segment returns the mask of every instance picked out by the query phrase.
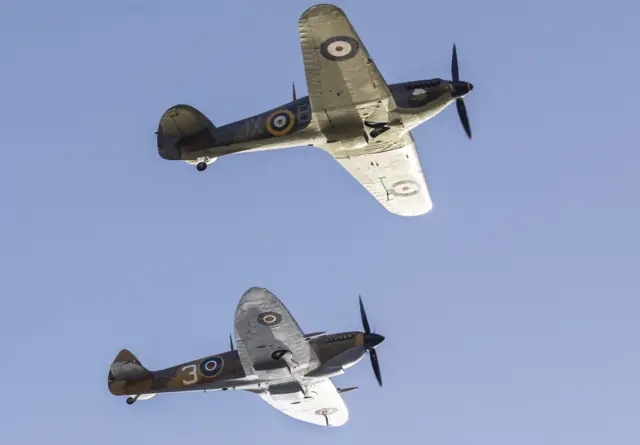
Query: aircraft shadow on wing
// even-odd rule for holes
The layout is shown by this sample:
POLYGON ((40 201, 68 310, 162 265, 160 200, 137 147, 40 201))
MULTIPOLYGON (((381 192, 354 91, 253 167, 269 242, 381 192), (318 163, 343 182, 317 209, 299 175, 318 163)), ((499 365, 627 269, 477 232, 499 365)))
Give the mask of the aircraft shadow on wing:
POLYGON ((463 98, 473 89, 472 84, 459 79, 456 47, 454 43, 451 70, 452 81, 436 78, 388 85, 343 11, 336 6, 323 4, 311 7, 303 13, 298 24, 308 95, 297 99, 294 86, 292 101, 254 116, 217 127, 202 113, 192 106, 180 104, 169 108, 161 118, 157 134, 158 153, 166 160, 183 160, 203 171, 219 157, 235 153, 303 146, 315 146, 328 152, 390 212, 404 216, 415 216, 427 213, 432 209, 432 202, 419 157, 410 130, 437 115, 454 102, 464 129, 470 140, 471 130, 463 98))

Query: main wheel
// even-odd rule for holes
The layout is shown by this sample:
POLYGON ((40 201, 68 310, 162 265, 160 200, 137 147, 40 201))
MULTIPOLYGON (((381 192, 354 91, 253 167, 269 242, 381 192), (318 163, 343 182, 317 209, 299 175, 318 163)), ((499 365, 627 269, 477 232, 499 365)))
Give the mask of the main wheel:
POLYGON ((289 351, 285 350, 275 350, 271 355, 274 360, 279 360, 289 351))
POLYGON ((197 164, 197 169, 198 171, 202 171, 206 170, 207 166, 207 163, 203 162, 201 162, 197 164))
POLYGON ((136 400, 132 397, 128 397, 126 400, 126 402, 128 405, 132 405, 136 400))

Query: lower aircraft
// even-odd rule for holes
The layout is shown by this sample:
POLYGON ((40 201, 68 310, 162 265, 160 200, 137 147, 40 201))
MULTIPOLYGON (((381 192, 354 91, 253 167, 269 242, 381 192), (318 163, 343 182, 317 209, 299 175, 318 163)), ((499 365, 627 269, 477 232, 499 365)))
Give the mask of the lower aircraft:
POLYGON ((233 349, 233 341, 230 337, 230 351, 198 359, 158 371, 148 371, 132 353, 125 349, 120 351, 111 365, 108 376, 108 389, 115 396, 129 396, 126 400, 129 406, 138 400, 147 400, 159 393, 191 391, 243 390, 255 393, 276 409, 296 419, 322 426, 341 426, 348 421, 348 410, 340 394, 357 389, 357 387, 336 388, 331 379, 358 362, 368 353, 378 384, 382 386, 381 373, 375 348, 384 341, 384 337, 371 332, 361 297, 360 312, 364 332, 352 331, 328 335, 323 332, 304 333, 282 302, 267 289, 254 287, 245 292, 236 309, 234 327, 237 350, 233 349))
MULTIPOLYGON (((452 81, 437 78, 393 84, 387 84, 344 12, 336 6, 321 3, 306 10, 299 19, 298 26, 307 85, 308 96, 297 98, 293 87, 293 101, 257 115, 218 127, 196 108, 182 104, 171 107, 161 117, 157 134, 158 155, 167 160, 183 160, 203 171, 219 157, 235 153, 303 146, 315 146, 329 153, 389 211, 402 216, 417 216, 431 211, 432 202, 413 138, 410 130, 437 115, 454 102, 466 134, 471 139, 470 125, 463 99, 473 88, 472 84, 459 79, 457 52, 454 44, 451 67, 452 81)), ((400 45, 407 47, 401 37, 397 36, 400 45)))

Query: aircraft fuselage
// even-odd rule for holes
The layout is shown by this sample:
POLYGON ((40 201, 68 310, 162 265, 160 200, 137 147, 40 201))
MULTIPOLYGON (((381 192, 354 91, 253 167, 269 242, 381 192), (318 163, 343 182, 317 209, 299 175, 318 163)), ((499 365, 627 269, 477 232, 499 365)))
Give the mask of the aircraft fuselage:
POLYGON ((276 360, 268 366, 283 372, 274 373, 268 381, 262 381, 253 377, 248 377, 243 368, 238 351, 233 350, 187 362, 157 371, 149 371, 149 375, 135 380, 127 380, 126 375, 109 381, 109 391, 115 395, 131 395, 204 390, 208 391, 233 389, 259 392, 267 389, 271 386, 282 385, 287 383, 305 381, 312 382, 317 379, 322 379, 339 374, 362 359, 366 353, 364 334, 360 332, 345 332, 336 334, 319 336, 309 341, 321 364, 315 369, 304 369, 302 375, 296 375, 288 370, 284 360, 276 360))
MULTIPOLYGON (((287 148, 306 145, 319 147, 330 151, 339 150, 376 150, 376 145, 407 131, 434 117, 455 100, 449 81, 438 78, 434 79, 391 84, 389 87, 397 108, 391 111, 389 122, 368 122, 366 117, 359 121, 356 128, 347 128, 344 133, 353 135, 342 140, 328 140, 324 130, 314 117, 318 110, 312 111, 309 97, 305 96, 262 113, 218 127, 214 126, 204 115, 194 108, 180 105, 171 108, 163 115, 158 132, 158 147, 160 155, 165 159, 186 161, 192 164, 203 162, 210 163, 220 156, 241 152, 287 148), (368 124, 388 125, 393 131, 374 137, 368 124)), ((356 105, 359 110, 364 110, 373 104, 365 103, 356 105)))

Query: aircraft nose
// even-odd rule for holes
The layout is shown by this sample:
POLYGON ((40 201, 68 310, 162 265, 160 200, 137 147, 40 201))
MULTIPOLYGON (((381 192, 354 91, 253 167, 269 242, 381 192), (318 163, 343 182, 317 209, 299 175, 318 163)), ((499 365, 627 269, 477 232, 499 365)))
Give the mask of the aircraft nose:
POLYGON ((377 334, 370 333, 368 334, 364 334, 364 345, 366 349, 373 349, 375 348, 381 343, 385 340, 385 337, 377 334))
POLYGON ((461 82, 453 82, 452 85, 452 91, 454 98, 459 98, 464 96, 470 92, 473 88, 472 84, 468 82, 464 82, 460 81, 461 82))

